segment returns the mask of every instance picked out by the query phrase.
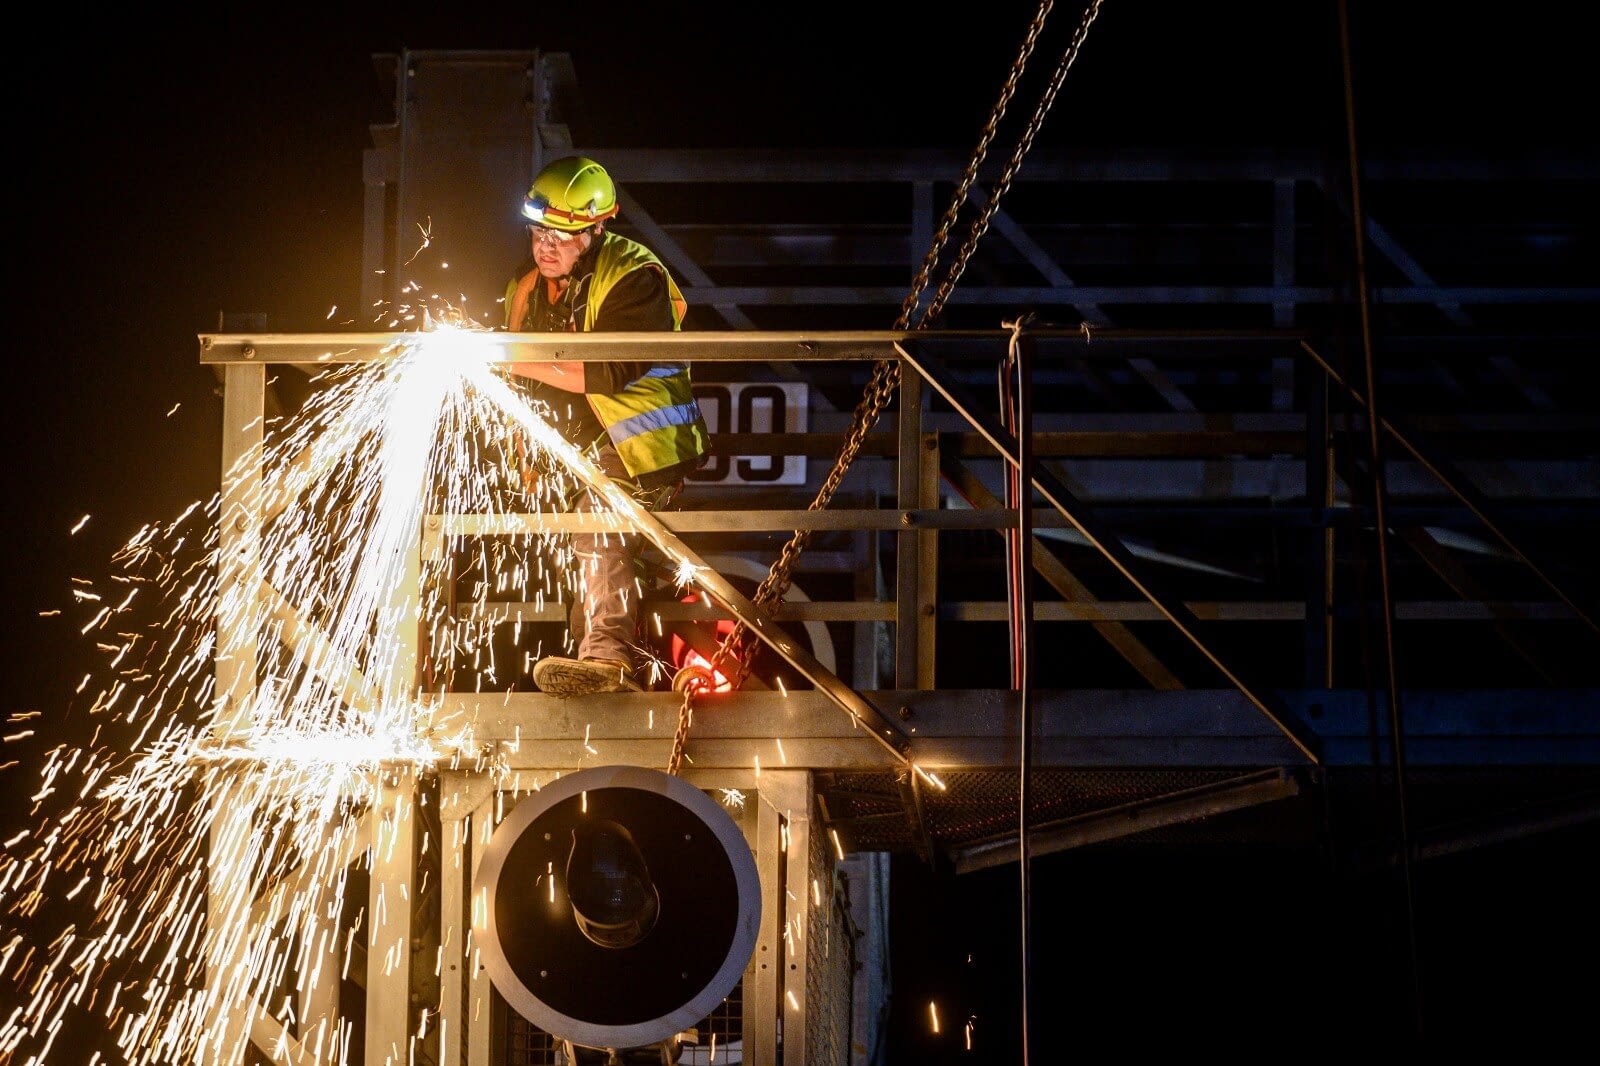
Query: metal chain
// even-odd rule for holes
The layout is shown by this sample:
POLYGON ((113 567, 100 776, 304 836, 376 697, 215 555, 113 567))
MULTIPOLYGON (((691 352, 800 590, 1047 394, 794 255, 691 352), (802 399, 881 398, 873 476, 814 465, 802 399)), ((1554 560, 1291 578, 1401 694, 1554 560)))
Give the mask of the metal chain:
POLYGON ((692 706, 694 695, 698 690, 693 687, 685 688, 680 706, 675 734, 666 772, 671 775, 677 775, 680 769, 692 717, 692 706))
MULTIPOLYGON (((922 293, 926 288, 963 205, 1024 72, 1055 0, 1044 0, 1028 28, 1027 34, 955 193, 902 307, 894 329, 906 330, 922 293)), ((807 510, 821 510, 828 505, 873 426, 892 400, 899 386, 900 366, 898 360, 881 360, 875 365, 866 390, 853 415, 851 427, 839 456, 807 510)), ((791 583, 793 566, 811 538, 813 530, 796 531, 751 599, 759 607, 767 607, 780 598, 791 583)), ((724 648, 738 656, 747 643, 746 626, 737 626, 724 643, 724 648)))
MULTIPOLYGON (((1053 0, 1044 0, 1029 27, 1021 49, 959 184, 947 209, 910 292, 904 301, 894 329, 905 330, 956 222, 961 208, 965 205, 983 162, 1020 80, 1053 4, 1053 0)), ((931 308, 919 320, 917 328, 924 328, 932 319, 931 308)), ((895 376, 898 377, 898 362, 894 362, 895 376)))
POLYGON ((923 323, 933 320, 940 313, 987 228, 1018 170, 1080 50, 1088 31, 1098 14, 1103 0, 1091 0, 1077 29, 1062 57, 1046 91, 1042 96, 1001 176, 990 191, 988 201, 973 224, 948 273, 923 317, 923 323))
MULTIPOLYGON (((903 304, 894 330, 923 329, 940 313, 1015 174, 1103 2, 1092 1, 1006 169, 943 282, 913 328, 909 323, 942 253, 1031 56, 1054 0, 1042 0, 983 132, 903 304)), ((866 389, 853 414, 852 423, 839 456, 807 510, 826 509, 876 421, 894 397, 900 383, 900 361, 887 358, 876 363, 866 389)), ((751 598, 752 605, 771 614, 792 582, 793 567, 812 539, 813 530, 796 530, 751 598)), ((721 641, 710 666, 713 677, 729 660, 738 668, 730 680, 732 689, 740 687, 750 668, 744 653, 750 640, 748 627, 742 621, 721 641)), ((695 689, 685 691, 668 772, 677 773, 687 735, 695 689)))

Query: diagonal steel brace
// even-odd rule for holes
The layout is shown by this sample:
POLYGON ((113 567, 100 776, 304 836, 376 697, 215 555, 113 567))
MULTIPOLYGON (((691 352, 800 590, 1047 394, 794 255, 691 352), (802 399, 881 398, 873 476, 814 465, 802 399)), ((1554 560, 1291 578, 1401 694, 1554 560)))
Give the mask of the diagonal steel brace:
MULTIPOLYGON (((1292 719, 1288 710, 1272 694, 1258 692, 1223 662, 1198 634, 1199 622, 1186 605, 1157 591, 1138 573, 1134 558, 1120 542, 1089 515, 1089 508, 1071 494, 1057 478, 1037 462, 1028 473, 1032 486, 1067 520, 1238 689, 1279 728, 1313 764, 1320 764, 1319 740, 1292 719)), ((980 409, 959 385, 942 380, 925 359, 919 358, 904 341, 894 344, 905 365, 910 367, 943 396, 1013 467, 1019 466, 1018 440, 980 409)))

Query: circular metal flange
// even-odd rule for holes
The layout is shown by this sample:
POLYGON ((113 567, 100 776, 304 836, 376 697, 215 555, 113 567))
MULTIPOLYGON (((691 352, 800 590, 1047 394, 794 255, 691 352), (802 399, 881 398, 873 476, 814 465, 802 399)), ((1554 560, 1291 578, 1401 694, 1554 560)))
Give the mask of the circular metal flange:
POLYGON ((473 898, 484 902, 474 919, 484 969, 510 1007, 551 1035, 582 1045, 606 1048, 642 1048, 668 1039, 702 1020, 734 989, 753 953, 760 921, 760 886, 754 858, 741 830, 725 810, 699 789, 676 776, 640 767, 606 766, 571 773, 520 800, 493 834, 475 878, 473 898), (660 898, 659 914, 651 931, 631 947, 604 947, 585 937, 576 921, 565 883, 567 862, 577 831, 608 820, 626 827, 641 853, 660 898))

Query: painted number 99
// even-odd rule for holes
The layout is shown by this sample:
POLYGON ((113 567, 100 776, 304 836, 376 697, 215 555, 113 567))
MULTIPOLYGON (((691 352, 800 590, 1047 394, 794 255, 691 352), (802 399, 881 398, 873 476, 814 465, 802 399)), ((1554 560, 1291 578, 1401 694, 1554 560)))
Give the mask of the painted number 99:
MULTIPOLYGON (((807 386, 799 383, 696 384, 694 391, 714 440, 719 435, 749 433, 800 433, 805 431, 807 419, 807 386)), ((735 455, 718 455, 688 480, 700 483, 779 485, 803 484, 805 479, 805 456, 735 455)))

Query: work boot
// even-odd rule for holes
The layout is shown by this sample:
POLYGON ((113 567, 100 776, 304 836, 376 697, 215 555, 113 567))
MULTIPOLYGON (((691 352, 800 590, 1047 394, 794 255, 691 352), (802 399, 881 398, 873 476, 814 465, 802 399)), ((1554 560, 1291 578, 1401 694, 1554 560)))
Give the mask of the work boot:
POLYGON ((588 658, 580 660, 557 656, 549 656, 538 661, 533 668, 533 677, 540 690, 551 695, 564 698, 601 693, 643 691, 632 678, 630 669, 627 664, 611 660, 588 658))

